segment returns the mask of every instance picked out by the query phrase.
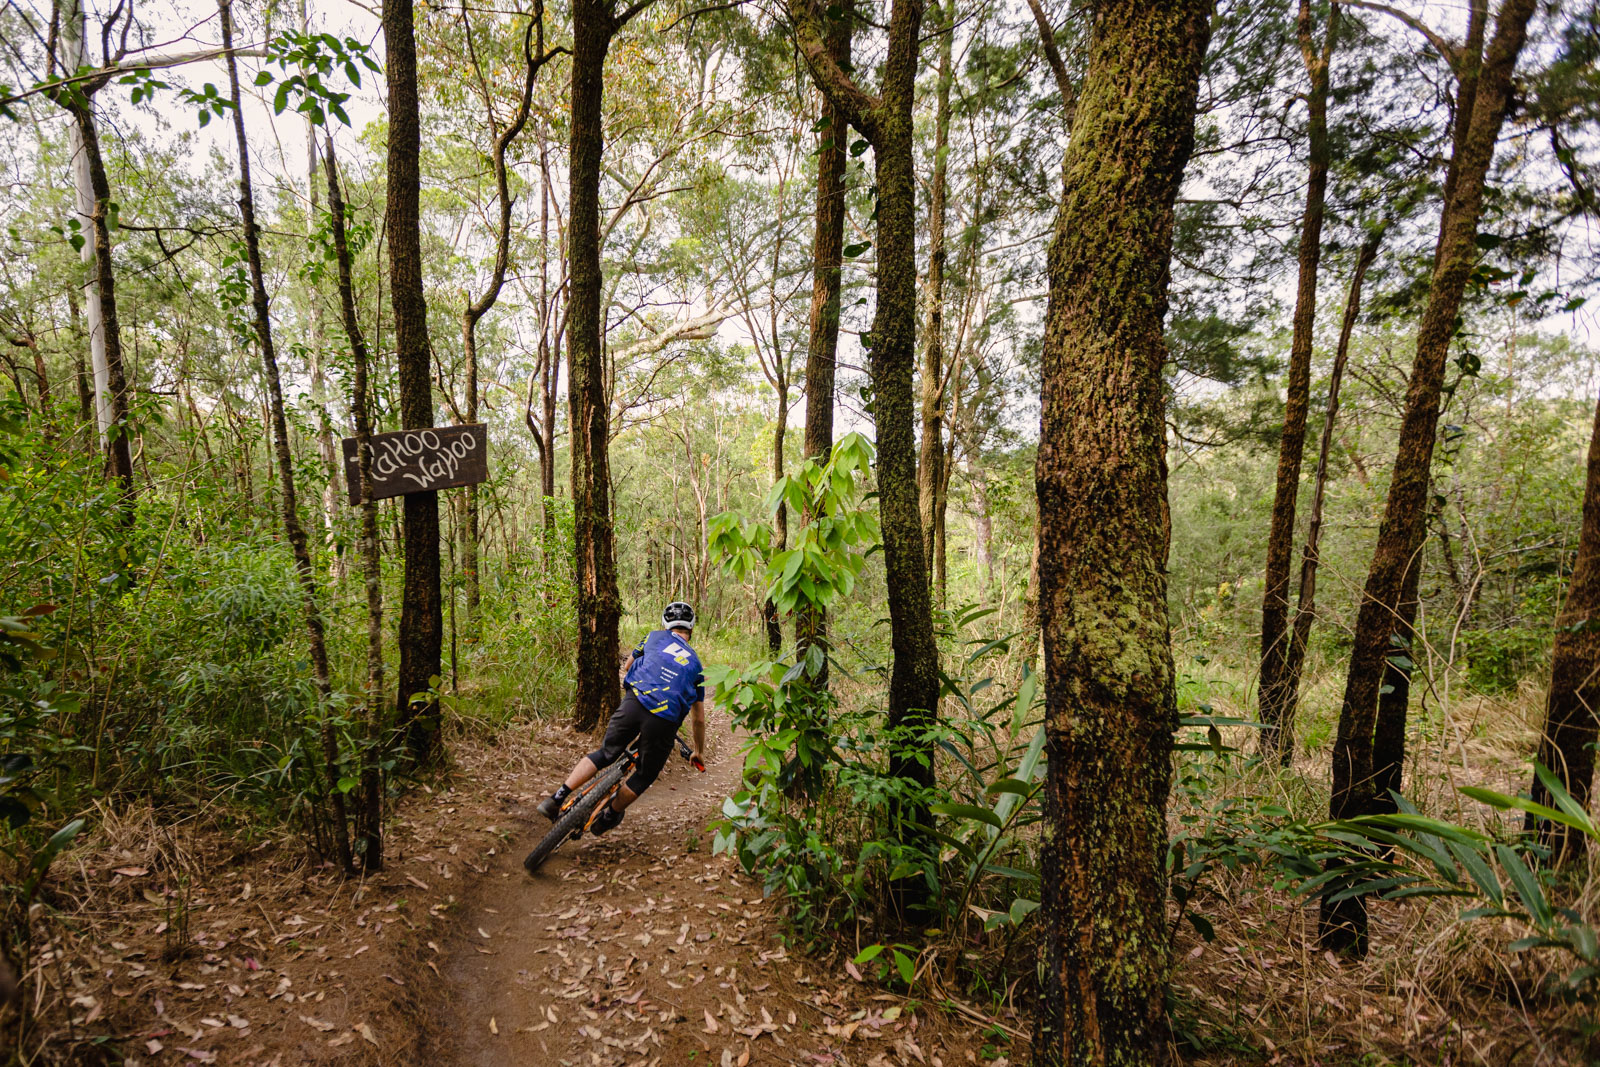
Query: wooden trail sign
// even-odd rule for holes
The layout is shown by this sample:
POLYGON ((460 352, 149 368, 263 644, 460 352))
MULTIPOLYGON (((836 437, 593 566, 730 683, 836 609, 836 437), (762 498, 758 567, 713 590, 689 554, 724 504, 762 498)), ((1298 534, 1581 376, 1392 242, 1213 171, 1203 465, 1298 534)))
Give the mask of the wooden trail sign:
MULTIPOLYGON (((475 424, 428 428, 376 434, 371 437, 373 498, 382 499, 416 492, 429 491, 481 483, 487 479, 487 441, 486 424, 475 424)), ((349 503, 358 506, 361 501, 357 438, 343 438, 342 445, 349 503)))

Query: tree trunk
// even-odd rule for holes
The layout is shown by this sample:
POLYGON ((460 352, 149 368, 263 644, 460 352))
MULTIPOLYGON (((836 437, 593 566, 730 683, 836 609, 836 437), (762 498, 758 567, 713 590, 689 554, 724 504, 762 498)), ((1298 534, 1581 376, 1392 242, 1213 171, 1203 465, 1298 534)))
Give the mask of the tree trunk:
MULTIPOLYGON (((900 733, 889 760, 890 773, 925 787, 933 785, 932 746, 918 735, 936 722, 940 687, 928 575, 917 500, 913 386, 916 332, 915 184, 912 111, 922 8, 920 0, 895 0, 891 12, 888 53, 882 69, 882 105, 876 112, 872 137, 879 198, 877 236, 878 270, 877 301, 869 360, 878 461, 877 479, 893 652, 887 724, 900 733)), ((918 806, 905 813, 912 822, 926 822, 918 806)))
MULTIPOLYGON (((109 220, 111 197, 93 113, 92 98, 85 97, 68 106, 74 122, 69 126, 69 142, 72 151, 77 214, 87 225, 83 256, 94 268, 94 281, 85 290, 96 391, 96 412, 109 475, 122 483, 124 520, 131 525, 135 500, 131 447, 128 435, 128 397, 117 308, 109 220)), ((63 35, 68 56, 77 55, 81 63, 81 36, 74 45, 63 35)), ((82 13, 80 8, 65 21, 82 32, 82 13)))
MULTIPOLYGON (((385 231, 390 245, 390 282, 402 428, 415 429, 433 426, 431 359, 423 286, 419 210, 420 184, 420 126, 412 0, 384 0, 382 21, 387 53, 389 121, 385 231)), ((434 757, 440 725, 438 701, 427 695, 440 674, 443 632, 438 501, 434 491, 403 495, 404 572, 398 642, 400 657, 397 682, 398 722, 404 727, 410 756, 420 764, 434 757)))
MULTIPOLYGON (((814 0, 791 0, 790 9, 799 46, 818 86, 874 147, 877 194, 877 302, 869 349, 869 370, 877 443, 879 504, 893 655, 887 720, 892 738, 888 772, 919 787, 933 783, 933 747, 924 735, 937 719, 940 686, 938 652, 933 630, 929 581, 917 498, 915 422, 916 296, 914 135, 912 119, 922 0, 893 0, 889 22, 887 52, 879 73, 881 97, 864 93, 830 55, 824 13, 814 0)), ((900 812, 908 827, 926 824, 925 810, 917 803, 900 812)), ((919 883, 906 879, 901 904, 914 905, 919 883)))
POLYGON ((324 160, 329 196, 332 235, 338 267, 338 284, 342 317, 353 360, 353 389, 352 404, 357 438, 361 504, 361 529, 359 549, 367 606, 367 659, 365 735, 361 768, 361 801, 357 808, 355 849, 363 870, 369 873, 382 869, 382 781, 384 681, 382 588, 377 504, 373 497, 370 442, 372 430, 368 375, 369 355, 360 326, 355 302, 351 260, 345 226, 345 208, 331 136, 325 142, 324 160))
MULTIPOLYGON (((510 147, 526 125, 537 75, 549 56, 544 53, 543 7, 537 4, 523 36, 524 82, 518 108, 503 130, 494 117, 492 97, 485 85, 484 104, 494 141, 491 157, 499 209, 496 234, 496 253, 490 281, 478 300, 468 300, 461 321, 466 369, 466 423, 476 424, 479 416, 479 365, 476 341, 476 325, 496 304, 508 269, 513 200, 509 190, 507 155, 510 147), (538 46, 535 55, 534 41, 537 34, 538 46)), ((478 485, 466 486, 462 566, 466 595, 468 640, 476 640, 481 595, 479 569, 480 541, 480 509, 478 485)), ((468 46, 472 44, 470 25, 466 26, 468 46)))
POLYGON ((73 348, 76 386, 79 405, 79 421, 86 426, 95 419, 94 405, 89 376, 83 353, 83 346, 89 339, 83 328, 76 283, 67 287, 67 296, 70 320, 75 341, 73 348))
POLYGON ((1402 788, 1406 730, 1411 682, 1417 646, 1415 624, 1420 605, 1418 592, 1426 533, 1425 524, 1419 524, 1417 539, 1409 555, 1397 610, 1392 624, 1391 647, 1383 662, 1383 683, 1379 689, 1373 744, 1373 780, 1370 812, 1380 814, 1392 814, 1399 810, 1394 797, 1402 788))
POLYGON ((1293 724, 1297 707, 1300 680, 1310 633, 1316 614, 1315 595, 1321 531, 1328 473, 1328 463, 1336 426, 1342 378, 1347 364, 1352 331, 1360 310, 1364 277, 1376 255, 1382 236, 1381 232, 1371 235, 1360 250, 1350 285, 1334 362, 1330 375, 1328 396, 1316 470, 1305 545, 1303 549, 1296 610, 1291 628, 1290 648, 1285 667, 1284 700, 1277 723, 1276 753, 1281 764, 1288 767, 1293 757, 1293 724))
POLYGON ((230 0, 220 0, 219 9, 223 47, 229 51, 226 58, 239 163, 239 202, 250 282, 255 332, 262 359, 280 487, 283 524, 295 561, 302 594, 311 663, 320 706, 321 729, 328 801, 334 813, 334 838, 339 861, 346 870, 354 869, 343 793, 340 789, 338 734, 333 724, 330 671, 316 581, 305 529, 300 521, 281 383, 271 327, 270 310, 260 252, 259 230, 255 219, 247 140, 242 112, 236 57, 232 54, 233 28, 230 0))
POLYGON ((1047 770, 1040 938, 1040 989, 1031 1050, 1036 1065, 1165 1063, 1169 1038, 1164 1001, 1169 952, 1166 924, 1166 806, 1176 708, 1167 606, 1162 322, 1166 311, 1175 200, 1192 146, 1199 74, 1210 33, 1208 0, 1122 0, 1095 8, 1087 70, 1064 163, 1065 191, 1050 251, 1042 382, 1042 426, 1037 465, 1040 602, 1046 665, 1047 770))
MULTIPOLYGON (((821 465, 827 463, 833 441, 836 363, 840 316, 843 233, 847 210, 845 191, 847 127, 845 117, 824 92, 819 120, 816 208, 813 245, 813 287, 810 307, 806 373, 805 456, 821 465)), ((844 69, 850 64, 853 5, 847 0, 841 6, 840 16, 828 22, 824 46, 834 63, 844 69)), ((823 610, 798 612, 795 621, 797 658, 813 643, 826 644, 826 616, 823 610)), ((815 682, 820 688, 827 685, 827 663, 815 682)), ((811 516, 803 514, 801 523, 809 523, 811 516)))
MULTIPOLYGON (((773 439, 773 477, 775 482, 784 476, 784 440, 787 428, 788 408, 788 385, 783 357, 779 354, 777 358, 777 416, 773 439)), ((783 633, 776 605, 768 598, 762 607, 770 656, 776 659, 782 651, 783 633)), ((786 550, 788 527, 787 506, 780 504, 775 516, 774 551, 779 552, 786 550)))
POLYGON ((953 0, 941 26, 932 167, 928 216, 929 238, 928 288, 921 390, 921 436, 918 468, 919 510, 930 586, 937 576, 936 553, 941 546, 938 528, 940 515, 939 500, 944 482, 943 412, 944 406, 944 379, 943 328, 945 271, 947 255, 945 237, 948 145, 949 141, 952 46, 956 12, 953 0))
POLYGON ((617 582, 608 451, 609 415, 604 346, 599 189, 603 147, 603 72, 610 41, 620 26, 611 0, 576 0, 573 9, 570 149, 569 420, 571 436, 571 485, 574 511, 575 583, 578 633, 573 721, 578 730, 592 730, 621 699, 617 671, 621 602, 617 582))
MULTIPOLYGON (((310 342, 308 346, 311 401, 315 410, 317 451, 323 467, 324 482, 321 498, 325 545, 329 554, 330 577, 341 583, 347 571, 338 536, 338 506, 340 467, 336 454, 328 408, 327 378, 323 364, 324 331, 323 326, 323 310, 317 286, 313 285, 309 293, 310 342)), ((320 210, 318 150, 315 123, 308 114, 305 121, 308 206, 305 232, 309 244, 315 239, 317 219, 320 210)), ((298 15, 301 33, 309 34, 311 30, 307 0, 298 0, 298 15)), ((302 78, 307 70, 301 68, 302 78)))
POLYGON ((974 520, 974 554, 980 577, 982 597, 986 599, 991 593, 994 580, 993 554, 992 549, 993 529, 986 471, 981 462, 969 453, 967 457, 967 474, 972 485, 976 512, 974 520))
POLYGON ((1268 540, 1262 620, 1258 716, 1265 727, 1261 739, 1262 752, 1270 758, 1282 746, 1284 709, 1291 698, 1285 692, 1290 636, 1288 627, 1289 587, 1297 503, 1309 405, 1311 368, 1325 196, 1330 158, 1327 123, 1330 60, 1339 28, 1339 6, 1332 4, 1320 52, 1313 41, 1311 0, 1300 0, 1296 34, 1309 80, 1308 105, 1308 177, 1298 251, 1298 287, 1293 322, 1286 402, 1274 500, 1268 540))
MULTIPOLYGON (((1537 762, 1550 770, 1579 804, 1589 809, 1595 758, 1594 746, 1600 735, 1600 607, 1600 405, 1598 405, 1587 460, 1585 490, 1577 554, 1565 601, 1556 621, 1546 719, 1538 749, 1537 762)), ((1583 857, 1586 843, 1582 835, 1550 820, 1535 820, 1530 814, 1527 829, 1538 832, 1541 844, 1550 848, 1557 864, 1583 857)), ((1538 803, 1552 805, 1550 793, 1536 775, 1528 794, 1538 803)))
MULTIPOLYGON (((1415 363, 1408 386, 1395 463, 1377 541, 1358 612, 1351 657, 1333 755, 1330 815, 1340 819, 1369 813, 1375 793, 1373 754, 1375 720, 1386 660, 1397 650, 1391 641, 1406 586, 1407 572, 1425 522, 1427 496, 1446 359, 1468 276, 1478 261, 1476 238, 1486 176, 1508 108, 1514 71, 1536 0, 1505 0, 1496 20, 1495 34, 1480 62, 1476 52, 1465 57, 1458 97, 1457 137, 1452 153, 1428 302, 1419 325, 1415 363)), ((1319 937, 1325 948, 1364 954, 1367 942, 1365 900, 1357 895, 1335 903, 1323 897, 1319 937)))

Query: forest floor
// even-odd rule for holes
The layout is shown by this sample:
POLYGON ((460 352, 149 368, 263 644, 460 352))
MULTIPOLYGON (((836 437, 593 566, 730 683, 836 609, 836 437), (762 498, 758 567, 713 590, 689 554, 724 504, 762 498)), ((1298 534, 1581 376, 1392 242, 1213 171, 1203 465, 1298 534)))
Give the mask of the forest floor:
POLYGON ((484 1065, 537 1064, 618 1067, 791 1064, 872 1067, 982 1063, 1006 1067, 1004 1030, 1020 1022, 987 1022, 964 1005, 915 1002, 853 977, 843 963, 811 958, 784 944, 780 919, 752 880, 727 857, 712 857, 706 828, 737 779, 740 761, 725 718, 714 712, 704 776, 677 758, 609 836, 569 842, 531 878, 520 861, 549 825, 532 808, 593 739, 545 723, 454 743, 450 773, 404 798, 386 842, 386 868, 370 880, 343 879, 333 869, 308 867, 293 838, 269 837, 241 845, 249 830, 235 825, 161 825, 149 812, 104 814, 96 838, 64 857, 52 895, 58 918, 36 924, 42 950, 24 985, 40 1023, 22 1042, 26 1063, 295 1065, 305 1063, 484 1065))
MULTIPOLYGON (((958 1067, 1026 1062, 1025 1020, 942 999, 910 1000, 860 978, 845 960, 810 956, 784 943, 782 917, 731 859, 711 856, 708 826, 738 779, 740 757, 726 718, 713 710, 705 775, 676 759, 612 834, 567 843, 532 877, 520 861, 549 826, 533 807, 594 740, 549 721, 452 738, 450 768, 401 799, 387 835, 385 870, 366 880, 308 863, 302 839, 240 822, 219 805, 175 824, 144 808, 99 811, 93 833, 60 858, 34 927, 36 962, 24 978, 36 1028, 23 1036, 23 1064, 340 1064, 608 1067, 797 1065, 958 1067)), ((1455 901, 1375 907, 1373 954, 1356 964, 1314 948, 1315 906, 1241 872, 1207 901, 1217 940, 1203 943, 1184 925, 1175 938, 1174 1019, 1196 1039, 1185 1060, 1197 1064, 1409 1064, 1562 1065, 1589 1062, 1584 1011, 1552 1003, 1535 992, 1548 961, 1503 951, 1517 930, 1460 924, 1455 901)), ((1514 769, 1508 756, 1474 747, 1460 758, 1498 787, 1514 769)))

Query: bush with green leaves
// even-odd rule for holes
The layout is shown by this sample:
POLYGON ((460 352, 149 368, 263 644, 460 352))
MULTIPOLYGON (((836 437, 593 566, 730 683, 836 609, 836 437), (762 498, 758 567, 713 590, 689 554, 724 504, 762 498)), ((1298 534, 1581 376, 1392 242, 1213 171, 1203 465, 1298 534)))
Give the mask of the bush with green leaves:
MULTIPOLYGON (((1301 892, 1330 892, 1335 899, 1362 894, 1386 900, 1437 896, 1460 897, 1481 902, 1462 913, 1463 920, 1502 919, 1518 924, 1526 933, 1509 945, 1511 953, 1548 948, 1565 957, 1568 965, 1552 970, 1545 981, 1547 994, 1590 1005, 1600 1001, 1600 938, 1592 905, 1560 869, 1548 865, 1549 854, 1533 836, 1519 831, 1491 835, 1423 814, 1397 796, 1398 812, 1337 821, 1318 828, 1325 838, 1347 848, 1346 862, 1302 884, 1301 892)), ((1535 825, 1551 822, 1577 834, 1589 849, 1600 845, 1600 827, 1547 768, 1535 764, 1535 773, 1548 791, 1554 806, 1480 787, 1462 787, 1460 792, 1501 812, 1525 812, 1535 825)))
MULTIPOLYGON (((977 920, 985 930, 1018 925, 1037 904, 1031 845, 1023 831, 1038 818, 1032 802, 1042 780, 1043 732, 1035 714, 1040 678, 1027 668, 1009 696, 994 677, 974 677, 1009 650, 1009 638, 972 637, 956 676, 944 676, 942 698, 950 712, 928 737, 897 737, 887 725, 873 686, 851 676, 842 658, 820 640, 779 658, 708 671, 718 697, 746 734, 743 788, 726 800, 714 845, 763 877, 767 893, 783 893, 797 928, 810 937, 843 920, 869 920, 887 926, 891 887, 908 879, 921 880, 941 922, 977 920), (889 754, 899 745, 935 743, 951 780, 926 790, 888 772, 889 754), (905 820, 912 811, 927 811, 936 825, 914 825, 905 820), (833 682, 822 684, 825 664, 833 682)), ((766 503, 773 513, 782 504, 806 520, 783 551, 776 551, 770 526, 720 514, 711 524, 711 545, 727 571, 741 578, 758 574, 766 594, 783 612, 826 611, 853 588, 867 555, 877 550, 877 524, 864 502, 861 481, 872 460, 871 444, 854 433, 837 443, 826 465, 810 462, 776 484, 766 503)), ((943 637, 949 645, 965 639, 990 610, 969 608, 942 616, 943 637)), ((883 958, 902 968, 892 950, 883 958)), ((869 662, 863 675, 882 670, 869 662)))

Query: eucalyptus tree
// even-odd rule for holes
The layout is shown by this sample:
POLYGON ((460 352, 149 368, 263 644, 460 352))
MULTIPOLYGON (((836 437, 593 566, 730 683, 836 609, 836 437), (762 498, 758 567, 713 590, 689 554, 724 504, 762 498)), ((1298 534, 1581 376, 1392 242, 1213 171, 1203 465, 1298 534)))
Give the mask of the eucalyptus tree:
MULTIPOLYGON (((879 503, 890 614, 893 661, 889 685, 888 724, 897 736, 890 758, 890 773, 920 787, 933 784, 933 747, 928 734, 937 717, 940 688, 938 650, 934 638, 931 597, 917 500, 913 386, 916 336, 915 178, 912 112, 923 9, 921 0, 892 0, 887 33, 887 51, 879 72, 879 93, 870 93, 838 63, 830 46, 830 17, 815 0, 791 0, 789 10, 799 48, 817 84, 839 114, 863 134, 875 153, 877 258, 876 308, 870 337, 869 368, 878 460, 879 503)), ((911 823, 922 821, 915 803, 907 811, 911 823)))
MULTIPOLYGON (((542 0, 536 0, 522 35, 523 77, 520 96, 511 115, 503 124, 497 115, 494 94, 478 60, 468 9, 462 8, 462 28, 492 140, 490 152, 498 210, 494 230, 495 251, 491 273, 479 297, 468 297, 461 315, 462 348, 465 361, 465 420, 469 425, 478 422, 480 394, 477 325, 495 305, 503 288, 511 256, 513 197, 510 189, 508 153, 527 124, 533 103, 534 88, 542 67, 566 48, 546 49, 544 39, 544 10, 542 0)), ((464 517, 463 566, 470 633, 476 633, 480 600, 479 561, 479 494, 477 485, 466 486, 464 517)))
MULTIPOLYGON (((1378 538, 1360 602, 1332 761, 1331 816, 1345 818, 1369 813, 1376 797, 1380 758, 1374 751, 1380 693, 1388 662, 1410 650, 1404 606, 1415 601, 1417 557, 1421 547, 1445 368, 1469 276, 1479 260, 1477 237, 1487 177, 1512 98, 1514 75, 1536 4, 1533 0, 1503 0, 1489 35, 1487 0, 1477 0, 1472 7, 1466 38, 1460 46, 1437 40, 1457 79, 1450 163, 1447 168, 1428 299, 1417 329, 1416 358, 1408 385, 1397 450, 1378 538)), ((1333 893, 1323 896, 1319 932, 1323 945, 1364 955, 1367 945, 1366 902, 1358 895, 1335 901, 1333 893)), ((1394 752, 1392 715, 1387 748, 1394 752)))
POLYGON ((1319 43, 1316 36, 1311 0, 1300 0, 1295 33, 1307 79, 1307 171, 1304 202, 1297 248, 1298 275, 1292 330, 1283 428, 1280 442, 1275 495, 1268 538, 1262 614, 1259 695, 1259 718, 1266 727, 1261 738, 1262 750, 1287 764, 1292 753, 1292 736, 1283 731, 1290 641, 1288 596, 1298 498, 1310 397, 1312 351, 1326 194, 1331 156, 1328 132, 1328 105, 1332 60, 1340 28, 1341 10, 1337 2, 1330 5, 1319 43))
POLYGON ((574 511, 576 641, 573 722, 578 729, 592 729, 620 699, 618 677, 618 626, 622 608, 618 586, 608 450, 610 410, 605 362, 600 189, 604 134, 604 83, 606 59, 613 37, 652 0, 640 0, 620 10, 616 0, 576 0, 572 7, 572 41, 569 161, 569 353, 568 394, 571 442, 571 489, 574 511))
MULTIPOLYGON (((837 354, 840 322, 844 227, 847 210, 846 187, 848 126, 844 114, 823 92, 815 128, 817 139, 817 170, 812 248, 812 280, 805 373, 805 426, 803 450, 805 457, 825 465, 833 444, 837 354)), ((841 0, 836 16, 828 20, 823 44, 827 55, 841 70, 850 68, 854 0, 841 0)), ((826 618, 822 609, 805 609, 795 615, 796 656, 812 644, 826 644, 826 618)), ((825 658, 816 684, 826 686, 827 666, 825 658)))
POLYGON ((279 484, 282 523, 291 548, 302 593, 303 611, 321 719, 326 798, 333 813, 334 841, 340 863, 347 871, 355 867, 349 836, 344 790, 339 789, 339 741, 332 715, 332 685, 325 631, 316 578, 305 528, 300 517, 280 372, 272 330, 269 295, 266 287, 238 73, 237 57, 232 53, 234 27, 231 0, 220 0, 219 13, 238 159, 239 203, 253 332, 262 361, 279 484))
POLYGON ((355 819, 355 852, 363 871, 369 873, 382 869, 382 833, 383 793, 381 763, 384 673, 382 582, 377 506, 372 478, 372 405, 369 385, 371 360, 357 311, 350 245, 348 241, 345 199, 331 135, 327 138, 322 155, 328 192, 329 228, 335 254, 340 313, 353 364, 351 406, 357 442, 357 472, 361 511, 359 549, 367 611, 365 700, 366 724, 360 780, 361 791, 355 819))
POLYGON ((944 498, 948 484, 944 447, 944 408, 948 381, 945 357, 946 206, 949 170, 952 64, 957 19, 956 0, 949 0, 947 7, 934 6, 939 15, 937 72, 931 173, 929 179, 928 222, 929 246, 925 300, 927 309, 923 333, 920 444, 917 472, 924 553, 931 581, 942 603, 945 590, 944 498))
POLYGON ((1212 10, 1208 0, 1132 0, 1096 6, 1064 169, 1064 191, 1050 253, 1042 380, 1042 420, 1037 466, 1040 596, 1046 667, 1046 783, 1038 1005, 1031 1044, 1035 1064, 1146 1064, 1166 1060, 1165 1000, 1169 947, 1164 869, 1175 685, 1166 599, 1167 524, 1162 320, 1166 307, 1176 197, 1194 140, 1195 111, 1212 10))

